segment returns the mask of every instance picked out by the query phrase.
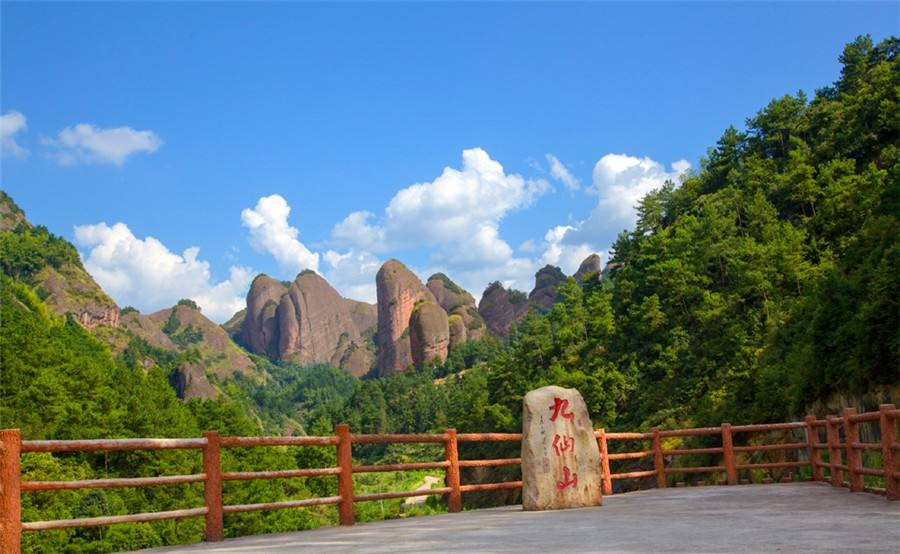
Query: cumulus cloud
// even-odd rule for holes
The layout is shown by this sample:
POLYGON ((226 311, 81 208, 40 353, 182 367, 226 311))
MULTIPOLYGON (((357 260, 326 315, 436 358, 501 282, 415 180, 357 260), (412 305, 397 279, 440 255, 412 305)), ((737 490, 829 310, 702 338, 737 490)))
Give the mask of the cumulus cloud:
POLYGON ((627 228, 633 228, 637 220, 636 208, 640 201, 647 193, 659 188, 668 180, 679 183, 683 175, 690 170, 690 163, 685 160, 675 161, 668 170, 662 163, 646 157, 637 157, 624 154, 607 154, 598 160, 594 167, 592 184, 588 192, 598 196, 598 201, 588 218, 571 226, 563 235, 559 243, 567 245, 590 244, 608 246, 614 241, 618 233, 627 228))
POLYGON ((190 298, 197 302, 206 316, 217 322, 223 322, 245 306, 245 295, 252 278, 251 268, 232 265, 228 279, 213 283, 209 262, 198 259, 199 247, 189 247, 180 255, 170 251, 163 243, 153 237, 137 238, 126 224, 120 222, 110 226, 105 223, 75 226, 75 243, 89 251, 84 257, 84 267, 120 305, 132 305, 143 311, 151 311, 174 305, 180 298, 190 298))
POLYGON ((259 198, 255 207, 244 209, 241 213, 242 225, 248 229, 250 244, 259 251, 270 254, 274 257, 282 271, 295 275, 305 269, 318 270, 320 254, 311 252, 298 238, 299 230, 288 223, 291 208, 283 197, 277 194, 259 198))
POLYGON ((560 267, 565 274, 572 275, 578 269, 582 261, 593 253, 599 253, 603 258, 605 251, 596 248, 590 242, 578 242, 570 244, 563 242, 568 232, 577 229, 570 225, 557 226, 547 231, 544 238, 542 263, 560 267))
POLYGON ((447 167, 433 181, 414 184, 398 191, 390 201, 381 218, 370 212, 353 212, 333 228, 331 235, 334 243, 365 252, 378 253, 424 247, 430 249, 430 266, 436 270, 447 271, 464 286, 482 287, 491 280, 510 279, 517 282, 530 273, 533 277, 533 260, 515 258, 513 248, 500 236, 500 223, 508 213, 528 207, 551 187, 543 179, 527 179, 517 174, 506 173, 502 165, 480 148, 463 150, 461 169, 447 167), (482 273, 490 273, 494 276, 486 281, 482 281, 482 273))
POLYGON ((372 303, 376 302, 377 297, 375 281, 375 277, 383 261, 369 252, 352 250, 342 253, 332 250, 326 251, 323 256, 328 268, 324 273, 324 277, 345 297, 372 303))
POLYGON ((596 163, 593 172, 592 191, 600 196, 598 207, 602 210, 607 218, 632 225, 636 222, 636 207, 641 199, 648 193, 661 187, 667 180, 678 181, 679 176, 690 168, 690 164, 685 160, 680 160, 672 164, 672 170, 668 172, 662 164, 647 157, 640 158, 623 154, 607 154, 596 163))
POLYGON ((562 183, 571 190, 577 190, 580 186, 579 180, 571 174, 566 166, 555 156, 551 154, 547 154, 546 157, 550 165, 550 173, 552 177, 562 183))
POLYGON ((127 127, 101 129, 91 124, 81 123, 71 127, 66 127, 59 132, 56 138, 42 138, 41 143, 52 148, 52 155, 63 165, 78 163, 105 163, 121 166, 132 155, 141 152, 151 153, 157 150, 164 143, 157 134, 148 130, 140 131, 127 127))
POLYGON ((0 116, 0 150, 3 156, 9 156, 22 158, 28 155, 28 150, 20 146, 16 141, 16 134, 26 129, 27 126, 26 117, 18 111, 10 111, 0 116))

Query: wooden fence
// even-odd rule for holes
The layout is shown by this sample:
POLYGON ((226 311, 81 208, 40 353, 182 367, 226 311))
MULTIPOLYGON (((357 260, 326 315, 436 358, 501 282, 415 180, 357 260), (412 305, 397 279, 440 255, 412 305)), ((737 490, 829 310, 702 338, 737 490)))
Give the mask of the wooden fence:
MULTIPOLYGON (((351 434, 347 424, 336 425, 334 436, 304 437, 220 437, 217 432, 205 432, 203 438, 171 439, 21 440, 19 430, 0 430, 0 553, 19 553, 21 532, 204 516, 206 541, 221 541, 224 537, 224 514, 337 504, 340 525, 355 525, 354 502, 446 494, 450 513, 462 510, 462 493, 521 488, 521 481, 461 485, 460 468, 521 465, 521 458, 459 460, 459 442, 521 442, 521 433, 458 433, 451 428, 440 434, 351 434), (169 511, 63 520, 21 522, 20 492, 167 485, 204 482, 204 507, 169 511), (191 449, 202 450, 203 474, 71 481, 20 481, 20 453, 154 450, 191 449), (221 472, 220 449, 268 446, 301 446, 336 447, 338 467, 249 472, 221 472), (330 476, 337 476, 338 496, 226 506, 223 502, 222 487, 223 481, 330 476), (423 490, 357 494, 353 493, 353 475, 357 473, 418 470, 443 469, 446 473, 445 487, 423 490), (352 465, 352 445, 375 443, 443 443, 445 455, 442 461, 375 465, 352 465)), ((741 470, 809 467, 814 481, 828 481, 835 487, 847 486, 850 490, 882 493, 890 499, 900 499, 900 445, 896 440, 900 412, 893 404, 884 404, 878 411, 859 414, 850 407, 841 415, 820 420, 809 415, 804 422, 714 427, 629 433, 595 431, 601 454, 602 494, 613 494, 612 480, 655 477, 657 488, 667 487, 667 475, 689 473, 724 473, 722 484, 736 485, 741 470), (803 429, 806 439, 802 442, 734 446, 733 435, 737 433, 757 433, 803 429), (808 460, 767 463, 736 463, 740 453, 777 450, 806 452, 808 460), (722 446, 690 449, 662 449, 663 438, 720 435, 722 446), (721 465, 681 467, 666 463, 665 459, 683 455, 721 455, 721 465), (653 469, 615 473, 610 472, 610 461, 653 458, 653 469), (610 441, 651 441, 650 450, 609 453, 610 441), (877 443, 859 442, 859 424, 878 424, 881 440, 877 443), (869 450, 881 452, 882 468, 863 467, 861 452, 869 450), (864 487, 864 476, 883 477, 884 488, 864 487), (821 462, 821 451, 828 452, 828 462, 821 462)))

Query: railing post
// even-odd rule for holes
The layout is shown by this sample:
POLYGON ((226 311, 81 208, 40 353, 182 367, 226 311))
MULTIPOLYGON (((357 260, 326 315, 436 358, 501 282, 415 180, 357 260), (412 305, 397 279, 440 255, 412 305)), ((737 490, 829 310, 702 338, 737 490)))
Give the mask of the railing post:
POLYGON ((20 432, 18 429, 0 430, 0 553, 18 554, 20 550, 21 527, 20 488, 20 461, 21 441, 20 432))
POLYGON ((815 415, 809 415, 805 417, 806 429, 806 439, 809 458, 811 466, 813 481, 824 481, 822 469, 818 464, 821 460, 820 451, 814 446, 818 441, 818 431, 814 424, 816 420, 815 415))
POLYGON ((657 488, 665 488, 666 486, 665 464, 661 447, 660 432, 658 428, 653 428, 652 448, 654 453, 654 466, 656 473, 656 482, 657 488))
POLYGON ((601 458, 601 493, 604 497, 612 494, 612 481, 611 477, 607 439, 605 429, 601 428, 598 432, 598 439, 597 437, 601 458))
POLYGON ((721 428, 724 462, 726 473, 726 481, 728 485, 736 485, 738 480, 732 440, 731 423, 722 423, 721 428))
POLYGON ((224 540, 222 479, 220 455, 220 436, 215 430, 202 433, 207 442, 203 449, 203 469, 206 476, 204 491, 205 503, 207 510, 205 517, 205 540, 212 542, 224 540))
POLYGON ((841 463, 838 428, 840 418, 829 416, 826 419, 827 439, 829 455, 830 477, 832 487, 841 487, 843 482, 843 471, 835 466, 841 463))
POLYGON ((352 463, 352 440, 348 424, 336 424, 335 433, 338 439, 337 450, 337 461, 340 472, 338 476, 338 489, 341 499, 339 505, 339 523, 343 526, 355 526, 353 482, 352 463))
POLYGON ((861 464, 861 451, 853 447, 853 443, 859 442, 858 423, 851 421, 851 416, 856 415, 858 411, 854 408, 848 407, 844 409, 845 440, 846 444, 848 474, 848 478, 851 492, 863 492, 863 476, 859 471, 861 464))
POLYGON ((894 452, 892 444, 897 441, 897 417, 892 417, 887 413, 896 409, 895 405, 891 404, 883 404, 879 406, 880 417, 879 420, 880 425, 882 452, 883 457, 884 479, 887 498, 891 500, 900 500, 900 478, 893 476, 894 472, 900 471, 900 452, 894 452))
POLYGON ((445 432, 447 438, 445 442, 445 456, 446 460, 449 464, 446 469, 446 486, 452 489, 448 496, 448 508, 449 512, 459 512, 462 508, 460 485, 460 476, 458 454, 458 448, 457 433, 456 429, 447 429, 445 432))

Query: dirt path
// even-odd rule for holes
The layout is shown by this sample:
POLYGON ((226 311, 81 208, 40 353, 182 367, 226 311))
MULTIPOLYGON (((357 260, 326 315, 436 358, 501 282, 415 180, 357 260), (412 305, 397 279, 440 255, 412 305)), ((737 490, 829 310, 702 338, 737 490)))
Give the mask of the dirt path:
MULTIPOLYGON (((434 485, 443 481, 441 478, 432 476, 425 476, 423 484, 415 489, 416 491, 432 489, 434 485)), ((404 502, 405 507, 413 505, 422 504, 428 499, 428 495, 421 496, 415 496, 406 498, 404 502)))

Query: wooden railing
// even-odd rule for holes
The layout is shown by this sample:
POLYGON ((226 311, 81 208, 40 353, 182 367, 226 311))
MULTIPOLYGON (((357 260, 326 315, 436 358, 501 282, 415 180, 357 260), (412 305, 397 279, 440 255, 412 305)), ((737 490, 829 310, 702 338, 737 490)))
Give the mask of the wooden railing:
MULTIPOLYGON (((340 525, 355 525, 354 504, 359 502, 431 495, 446 495, 450 513, 462 510, 462 493, 521 488, 521 481, 461 485, 460 468, 521 465, 521 458, 459 460, 459 442, 521 442, 521 433, 458 433, 452 428, 441 434, 351 434, 347 424, 336 425, 334 436, 304 437, 220 437, 217 432, 207 432, 197 439, 21 440, 19 429, 0 430, 0 553, 19 552, 21 532, 142 522, 204 516, 206 541, 224 540, 224 514, 337 504, 340 525), (204 483, 204 507, 168 511, 75 519, 21 522, 21 492, 185 484, 204 483), (34 452, 72 452, 189 449, 202 450, 203 474, 71 481, 21 481, 20 454, 34 452), (221 472, 220 452, 224 448, 242 448, 268 446, 297 446, 336 447, 337 467, 247 472, 221 472), (223 502, 223 481, 332 476, 337 476, 338 496, 226 506, 223 502), (442 468, 446 473, 445 487, 423 490, 354 494, 353 475, 359 473, 418 470, 442 468), (374 465, 352 465, 352 445, 376 443, 443 443, 445 458, 439 461, 374 465)), ((852 491, 878 492, 892 499, 900 499, 900 443, 896 442, 900 410, 888 403, 877 411, 859 414, 849 407, 841 417, 834 416, 821 420, 809 415, 804 422, 733 426, 727 423, 714 427, 629 433, 595 431, 601 454, 602 494, 613 494, 612 480, 654 477, 658 488, 667 487, 667 475, 689 473, 725 473, 722 484, 737 485, 740 470, 810 467, 813 480, 824 481, 827 469, 829 482, 835 487, 846 486, 852 491), (733 434, 799 430, 806 432, 804 442, 734 446, 733 434), (768 463, 738 463, 737 458, 744 453, 778 450, 806 452, 809 459, 768 463), (720 435, 722 446, 687 449, 662 449, 663 438, 720 435), (681 455, 721 455, 721 465, 680 467, 665 461, 681 455), (653 469, 611 473, 611 461, 653 458, 653 469), (651 441, 650 450, 609 453, 609 441, 651 441), (859 442, 859 424, 879 424, 880 443, 859 442), (861 453, 866 450, 881 451, 882 468, 863 467, 861 453), (882 476, 885 488, 864 487, 864 476, 882 476), (821 462, 821 451, 828 452, 828 462, 821 462), (821 428, 825 429, 826 442, 821 442, 821 428)))

